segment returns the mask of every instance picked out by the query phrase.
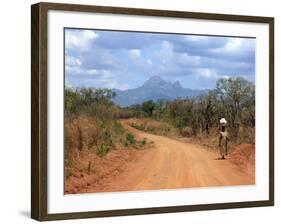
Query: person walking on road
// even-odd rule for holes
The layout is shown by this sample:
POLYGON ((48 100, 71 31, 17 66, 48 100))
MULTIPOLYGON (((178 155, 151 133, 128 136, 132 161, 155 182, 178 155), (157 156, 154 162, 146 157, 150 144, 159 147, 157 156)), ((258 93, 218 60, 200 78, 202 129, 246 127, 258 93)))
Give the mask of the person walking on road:
POLYGON ((228 147, 227 145, 229 140, 228 133, 226 130, 227 122, 228 121, 224 118, 221 118, 220 121, 221 130, 220 132, 219 143, 220 153, 222 157, 222 159, 225 159, 225 156, 229 155, 228 154, 228 147))

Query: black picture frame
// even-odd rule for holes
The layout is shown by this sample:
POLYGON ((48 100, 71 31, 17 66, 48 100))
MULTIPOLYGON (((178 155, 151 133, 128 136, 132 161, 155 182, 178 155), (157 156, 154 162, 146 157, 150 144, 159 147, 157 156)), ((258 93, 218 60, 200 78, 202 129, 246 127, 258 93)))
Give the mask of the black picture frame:
POLYGON ((31 187, 31 217, 39 221, 99 217, 133 215, 163 213, 180 212, 234 208, 268 206, 274 206, 274 18, 270 17, 244 16, 190 12, 155 10, 150 9, 128 8, 81 5, 49 3, 39 3, 31 6, 31 37, 32 41, 31 46, 31 57, 32 61, 31 66, 31 128, 32 139, 31 140, 31 187), (191 18, 209 20, 217 20, 243 22, 264 23, 269 25, 269 104, 269 141, 269 200, 259 201, 208 204, 198 205, 174 206, 117 210, 78 212, 74 213, 48 214, 47 207, 47 156, 48 152, 47 147, 47 123, 48 125, 47 112, 48 107, 47 98, 47 47, 47 27, 48 23, 47 18, 47 14, 49 10, 56 10, 86 12, 90 13, 92 12, 116 14, 147 16, 154 16, 172 18, 191 18))

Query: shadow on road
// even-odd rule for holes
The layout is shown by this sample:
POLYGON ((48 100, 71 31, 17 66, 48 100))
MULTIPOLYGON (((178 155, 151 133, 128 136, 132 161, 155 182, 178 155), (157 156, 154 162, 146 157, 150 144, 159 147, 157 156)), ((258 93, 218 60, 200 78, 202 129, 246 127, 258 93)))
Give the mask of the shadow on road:
POLYGON ((228 158, 224 158, 219 157, 217 158, 213 159, 215 160, 226 160, 228 158))

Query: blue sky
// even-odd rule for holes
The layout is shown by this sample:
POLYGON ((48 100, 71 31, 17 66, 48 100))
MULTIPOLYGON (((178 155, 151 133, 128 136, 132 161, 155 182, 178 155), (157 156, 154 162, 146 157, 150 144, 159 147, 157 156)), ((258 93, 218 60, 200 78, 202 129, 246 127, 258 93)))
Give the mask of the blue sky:
POLYGON ((223 77, 228 77, 241 76, 254 83, 255 77, 255 39, 245 38, 186 35, 128 32, 92 30, 70 29, 65 29, 65 81, 67 86, 76 87, 84 87, 107 88, 129 89, 139 87, 149 78, 156 75, 162 77, 164 80, 172 82, 179 80, 183 87, 195 89, 199 89, 214 88, 217 80, 223 77))

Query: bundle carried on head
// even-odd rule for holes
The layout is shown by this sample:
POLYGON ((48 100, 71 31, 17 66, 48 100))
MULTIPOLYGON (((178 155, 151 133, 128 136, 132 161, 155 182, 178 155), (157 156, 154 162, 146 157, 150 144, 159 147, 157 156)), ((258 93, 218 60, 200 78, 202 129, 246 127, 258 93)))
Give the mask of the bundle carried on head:
POLYGON ((224 127, 227 125, 227 120, 225 118, 221 118, 220 120, 220 124, 223 128, 224 127))

